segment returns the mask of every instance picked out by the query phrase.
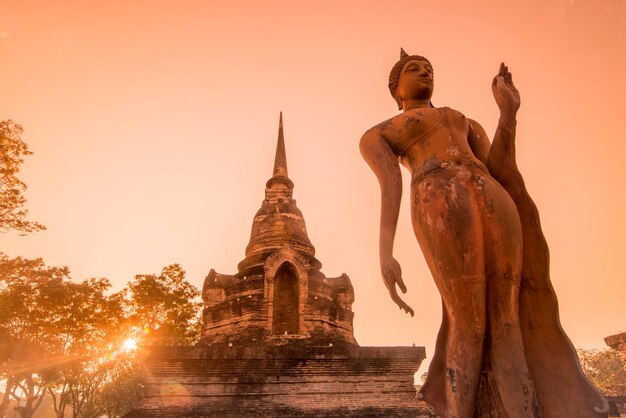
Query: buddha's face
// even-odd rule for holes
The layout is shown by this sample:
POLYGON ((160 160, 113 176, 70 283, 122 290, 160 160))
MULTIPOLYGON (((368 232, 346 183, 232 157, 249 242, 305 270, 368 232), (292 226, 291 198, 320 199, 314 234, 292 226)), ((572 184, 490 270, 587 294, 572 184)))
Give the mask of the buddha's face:
POLYGON ((429 100, 432 96, 434 86, 433 71, 431 64, 427 61, 423 60, 411 60, 406 63, 402 69, 399 78, 398 85, 396 89, 396 96, 399 103, 403 100, 418 99, 429 100))

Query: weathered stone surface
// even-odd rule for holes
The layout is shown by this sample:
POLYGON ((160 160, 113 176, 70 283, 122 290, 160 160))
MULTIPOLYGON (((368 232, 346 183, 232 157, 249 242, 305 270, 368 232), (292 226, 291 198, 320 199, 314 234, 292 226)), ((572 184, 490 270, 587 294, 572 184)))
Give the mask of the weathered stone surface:
POLYGON ((626 332, 621 333, 609 336, 604 339, 606 344, 612 349, 619 351, 626 362, 626 332))
POLYGON ((295 343, 283 346, 181 347, 167 347, 149 348, 144 361, 149 373, 147 400, 130 417, 180 416, 245 416, 250 414, 276 416, 339 416, 346 415, 413 416, 428 415, 428 409, 418 402, 412 382, 414 373, 424 357, 424 349, 420 347, 315 347, 295 343))

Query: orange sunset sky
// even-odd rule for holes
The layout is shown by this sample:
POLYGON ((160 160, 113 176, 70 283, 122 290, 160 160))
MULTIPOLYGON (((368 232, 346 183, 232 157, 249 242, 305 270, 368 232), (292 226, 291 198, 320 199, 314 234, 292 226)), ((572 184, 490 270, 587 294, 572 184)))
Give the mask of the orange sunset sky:
POLYGON ((378 270, 379 188, 375 177, 359 154, 358 143, 363 131, 398 112, 387 88, 387 77, 403 46, 409 53, 428 56, 435 68, 434 106, 449 106, 480 122, 492 136, 499 116, 489 85, 502 60, 509 65, 523 101, 518 117, 518 163, 539 210, 551 253, 551 277, 559 299, 562 324, 576 347, 604 347, 603 337, 626 330, 626 196, 624 185, 626 174, 626 0, 447 1, 443 0, 380 1, 41 0, 0 0, 0 119, 13 119, 25 127, 23 138, 35 154, 27 158, 21 177, 29 186, 27 195, 30 218, 46 225, 49 230, 23 237, 14 232, 0 234, 0 249, 10 256, 41 257, 50 265, 69 265, 74 280, 106 276, 119 290, 137 273, 158 273, 165 264, 181 263, 189 281, 199 288, 210 268, 231 275, 244 255, 253 217, 262 202, 266 180, 271 176, 279 111, 283 111, 290 178, 295 182, 294 194, 326 276, 349 275, 355 288, 355 336, 361 345, 424 345, 430 358, 441 317, 440 298, 411 229, 406 185, 395 248, 409 290, 404 299, 417 311, 413 318, 399 311, 387 295, 378 270))

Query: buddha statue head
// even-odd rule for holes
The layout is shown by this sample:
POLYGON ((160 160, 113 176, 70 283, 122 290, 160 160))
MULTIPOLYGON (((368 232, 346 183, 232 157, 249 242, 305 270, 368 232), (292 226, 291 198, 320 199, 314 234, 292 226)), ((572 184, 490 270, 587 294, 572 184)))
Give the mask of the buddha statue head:
POLYGON ((431 63, 425 57, 417 55, 408 55, 401 47, 400 59, 396 62, 391 71, 389 77, 389 89, 392 96, 396 101, 400 110, 404 108, 401 100, 414 98, 430 100, 433 90, 433 72, 431 63))

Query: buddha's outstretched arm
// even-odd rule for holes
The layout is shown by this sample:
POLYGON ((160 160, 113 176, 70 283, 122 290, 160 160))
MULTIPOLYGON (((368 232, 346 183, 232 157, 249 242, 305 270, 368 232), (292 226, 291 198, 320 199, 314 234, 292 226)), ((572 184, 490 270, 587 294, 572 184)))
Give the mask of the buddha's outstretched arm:
MULTIPOLYGON (((488 156, 487 166, 491 174, 497 180, 508 190, 507 183, 514 181, 523 181, 516 164, 515 157, 515 141, 516 119, 517 112, 520 106, 520 96, 512 81, 512 76, 507 67, 502 63, 498 74, 493 78, 492 89, 495 99, 500 110, 500 116, 498 124, 488 156)), ((519 185, 512 185, 514 187, 518 189, 519 185)))
POLYGON ((393 257, 393 247, 399 212, 402 190, 402 180, 398 160, 379 130, 373 128, 365 133, 360 142, 361 153, 368 164, 378 178, 381 190, 381 213, 379 247, 380 262, 382 277, 392 299, 399 307, 413 316, 414 312, 399 296, 396 288, 396 284, 404 294, 407 289, 402 279, 400 265, 393 257))

